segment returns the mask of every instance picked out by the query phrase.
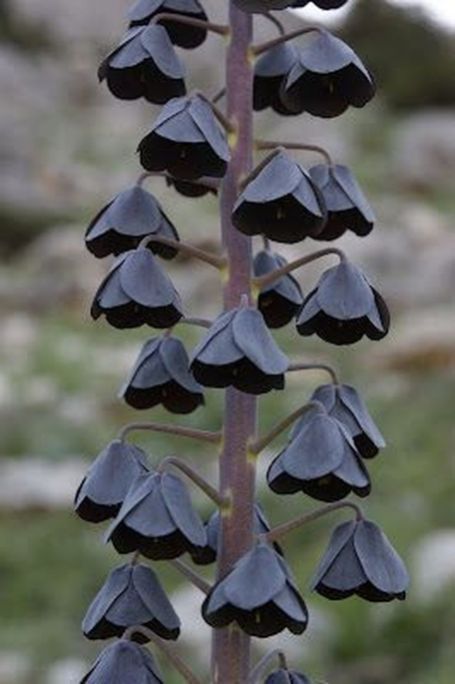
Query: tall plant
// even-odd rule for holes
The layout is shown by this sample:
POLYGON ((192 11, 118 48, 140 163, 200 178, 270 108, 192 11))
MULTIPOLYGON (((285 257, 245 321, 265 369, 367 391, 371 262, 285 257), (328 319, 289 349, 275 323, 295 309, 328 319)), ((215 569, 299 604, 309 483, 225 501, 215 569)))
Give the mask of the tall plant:
MULTIPOLYGON (((329 245, 287 263, 271 243, 299 243, 307 238, 330 243, 348 230, 365 237, 374 227, 374 214, 349 168, 333 162, 328 151, 304 141, 280 142, 254 139, 253 111, 269 108, 284 116, 310 115, 327 118, 339 116, 350 106, 363 107, 375 95, 374 79, 352 48, 321 27, 308 26, 286 34, 274 10, 306 6, 309 0, 232 0, 226 3, 227 25, 211 24, 199 0, 138 0, 129 12, 130 29, 100 67, 99 76, 116 98, 141 99, 163 106, 150 131, 138 145, 143 172, 135 185, 119 193, 90 223, 85 244, 96 257, 117 256, 95 296, 91 314, 121 329, 147 325, 165 331, 146 342, 121 394, 127 403, 140 410, 162 404, 171 413, 188 414, 204 403, 205 388, 225 388, 224 418, 219 433, 151 422, 129 424, 98 456, 76 494, 75 507, 80 518, 95 523, 113 519, 106 536, 120 554, 132 554, 130 562, 112 571, 84 617, 83 632, 90 639, 118 638, 101 653, 83 683, 163 682, 151 652, 143 646, 148 642, 162 650, 188 683, 200 681, 169 642, 178 638, 181 624, 153 569, 141 560, 169 560, 202 594, 202 616, 213 629, 211 680, 216 684, 310 682, 304 674, 289 670, 284 652, 273 652, 253 666, 250 655, 251 637, 266 638, 287 628, 296 635, 306 631, 308 611, 278 542, 287 534, 320 517, 345 507, 353 517, 336 528, 314 577, 313 589, 330 600, 355 595, 372 602, 404 598, 408 582, 406 568, 382 532, 347 496, 368 496, 371 484, 365 462, 386 445, 356 389, 341 382, 329 365, 291 362, 278 347, 269 331, 295 321, 299 335, 315 335, 334 345, 349 345, 365 337, 378 341, 388 333, 389 315, 385 302, 359 268, 339 249, 329 245), (163 177, 174 192, 193 198, 211 193, 220 197, 221 245, 219 254, 210 254, 182 240, 160 204, 143 186, 145 179, 163 177), (218 270, 224 291, 224 309, 214 321, 185 316, 180 298, 162 264, 182 252, 218 270), (145 429, 208 442, 219 451, 219 482, 215 488, 181 458, 171 457, 151 468, 145 453, 127 439, 131 432, 145 429), (257 458, 281 432, 293 426, 286 442, 266 473, 269 487, 280 496, 301 492, 325 505, 271 529, 255 497, 257 458), (317 388, 310 400, 263 435, 256 434, 257 395, 284 389, 286 375, 309 369, 327 372, 331 382, 317 388), (226 86, 213 100, 201 91, 186 93, 184 68, 174 46, 193 50, 203 43, 209 30, 226 42, 226 86), (326 256, 337 259, 305 298, 292 272, 326 256), (192 505, 184 479, 201 488, 216 506, 212 518, 204 525, 192 505), (175 332, 182 323, 207 328, 190 358, 175 332), (259 45, 253 42, 253 20, 260 13, 274 24, 279 36, 259 45), (320 153, 323 162, 307 171, 289 151, 320 153), (217 563, 213 584, 209 584, 194 570, 194 564, 217 563), (261 236, 264 245, 253 256, 253 236, 261 236), (215 103, 225 98, 225 110, 215 103), (188 552, 191 563, 179 559, 188 552)), ((313 0, 322 10, 346 5, 347 0, 313 0)))

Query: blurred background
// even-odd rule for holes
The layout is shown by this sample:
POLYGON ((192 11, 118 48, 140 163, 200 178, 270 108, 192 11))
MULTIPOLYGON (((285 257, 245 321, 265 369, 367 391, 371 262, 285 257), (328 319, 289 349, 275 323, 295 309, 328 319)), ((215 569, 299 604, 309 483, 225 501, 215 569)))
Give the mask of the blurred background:
MULTIPOLYGON (((0 0, 0 177, 0 411, 2 428, 0 477, 0 684, 76 684, 101 645, 84 642, 78 625, 109 570, 122 562, 102 541, 102 531, 74 518, 71 499, 89 463, 124 423, 138 416, 115 397, 150 330, 118 332, 89 319, 90 300, 107 266, 84 251, 83 232, 91 217, 115 194, 134 181, 140 170, 134 150, 156 114, 149 105, 115 101, 96 80, 96 65, 121 34, 127 0, 0 0)), ((454 453, 455 288, 454 175, 455 167, 455 45, 449 28, 410 4, 382 0, 352 0, 348 12, 324 14, 375 73, 380 91, 374 104, 330 122, 304 117, 284 121, 263 113, 256 117, 261 136, 323 144, 339 162, 351 165, 368 194, 379 218, 369 238, 344 237, 339 243, 367 272, 391 305, 394 322, 391 334, 382 343, 366 342, 347 350, 297 337, 290 328, 276 337, 292 357, 330 362, 363 394, 387 439, 388 447, 370 467, 375 489, 365 506, 368 515, 383 527, 409 565, 414 580, 406 604, 368 605, 355 598, 334 605, 305 590, 336 520, 323 520, 289 538, 284 546, 310 604, 311 625, 305 637, 280 637, 254 645, 259 657, 267 647, 285 646, 291 663, 315 679, 340 684, 452 684, 455 667, 455 468, 454 453)), ((217 206, 213 199, 185 200, 166 190, 159 179, 147 185, 159 198, 184 239, 216 250, 218 242, 217 206)), ((202 668, 207 657, 208 632, 199 618, 200 596, 162 562, 159 572, 184 623, 182 647, 196 670, 202 668)), ((179 259, 168 267, 192 315, 214 316, 220 303, 211 270, 179 259)), ((314 373, 290 380, 288 392, 260 399, 262 430, 300 404, 325 377, 314 373)), ((180 53, 189 66, 189 84, 215 93, 222 81, 219 38, 214 37, 195 53, 180 53)), ((216 480, 216 454, 206 447, 142 434, 133 436, 157 460, 170 453, 183 455, 216 480)), ((259 492, 271 522, 278 523, 315 505, 301 496, 279 498, 265 491, 264 470, 279 447, 279 440, 264 457, 259 472, 259 492)), ((181 421, 187 425, 217 429, 221 418, 220 395, 208 392, 206 408, 181 421)), ((305 291, 309 291, 325 262, 299 275, 305 291)), ((204 2, 214 20, 223 18, 225 2, 204 2)), ((273 26, 258 18, 258 39, 273 35, 273 26)), ((289 27, 315 15, 310 11, 285 17, 289 27)), ((313 248, 308 244, 283 250, 288 257, 313 248)), ((194 497, 204 517, 211 513, 204 498, 194 497)), ((190 346, 197 340, 197 332, 182 331, 190 346)), ((166 681, 175 684, 181 681, 169 672, 166 681)), ((158 410, 156 420, 171 420, 158 410)), ((309 154, 304 163, 316 162, 309 154)))

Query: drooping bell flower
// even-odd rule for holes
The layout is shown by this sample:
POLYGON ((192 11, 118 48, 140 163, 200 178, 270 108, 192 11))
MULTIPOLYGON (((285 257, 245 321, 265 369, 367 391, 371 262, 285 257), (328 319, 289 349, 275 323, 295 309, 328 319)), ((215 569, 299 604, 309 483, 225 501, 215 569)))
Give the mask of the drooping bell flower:
POLYGON ((107 532, 106 540, 111 541, 118 553, 125 554, 138 551, 144 556, 153 560, 173 559, 187 552, 191 554, 200 552, 207 544, 206 533, 202 522, 193 507, 186 487, 178 477, 170 473, 156 473, 139 476, 130 487, 120 511, 107 532))
MULTIPOLYGON (((288 324, 297 314, 303 304, 303 295, 298 281, 290 274, 286 274, 260 291, 258 298, 258 309, 262 314, 266 323, 269 328, 279 328, 288 324)), ((254 276, 259 277, 265 275, 287 264, 286 259, 280 255, 269 250, 263 250, 254 257, 254 276)))
POLYGON ((140 142, 138 149, 142 166, 148 171, 155 172, 167 171, 173 177, 184 180, 198 179, 204 176, 220 178, 225 175, 230 158, 230 154, 225 133, 221 128, 209 103, 197 93, 187 97, 176 98, 166 103, 162 109, 150 132, 140 142))
MULTIPOLYGON (((121 637, 125 630, 136 626, 145 627, 164 639, 176 640, 180 632, 180 621, 173 608, 155 573, 148 566, 128 564, 114 569, 110 574, 89 607, 82 624, 82 629, 85 636, 92 640, 121 637)), ((132 639, 145 644, 149 639, 141 633, 132 634, 132 639)))
POLYGON ((356 54, 348 45, 325 30, 319 30, 318 36, 309 46, 299 50, 298 61, 290 72, 283 86, 281 97, 285 106, 294 111, 307 112, 315 116, 326 118, 336 117, 344 113, 349 106, 360 108, 366 105, 375 95, 375 84, 372 76, 356 54))
POLYGON ((183 315, 181 300, 170 279, 149 250, 143 246, 119 256, 96 292, 91 309, 91 316, 96 320, 104 315, 109 324, 119 329, 140 327, 145 324, 155 328, 169 328, 176 324, 183 315))
POLYGON ((280 115, 287 116, 295 114, 292 110, 288 109, 281 100, 281 89, 284 81, 294 65, 298 60, 298 54, 296 49, 291 43, 284 43, 271 48, 255 62, 254 73, 253 96, 253 106, 255 111, 259 111, 270 108, 280 115))
MULTIPOLYGON (((130 26, 147 25, 158 14, 177 14, 202 21, 208 21, 207 15, 199 0, 137 0, 128 12, 128 17, 130 21, 130 26)), ((207 35, 207 31, 204 27, 194 26, 167 19, 157 22, 165 27, 173 44, 183 48, 190 49, 199 47, 205 40, 207 35)))
POLYGON ((105 80, 110 91, 115 97, 124 100, 133 100, 142 97, 153 104, 163 104, 172 98, 184 95, 187 91, 184 80, 185 74, 184 69, 176 54, 165 28, 156 25, 145 27, 138 27, 130 29, 118 47, 109 54, 102 63, 98 71, 98 77, 101 82, 105 80))
POLYGON ((189 357, 183 344, 179 339, 172 336, 165 336, 149 340, 144 346, 127 381, 122 389, 120 394, 131 407, 138 409, 148 409, 160 404, 172 413, 186 414, 191 412, 204 403, 203 388, 195 380, 189 368, 189 357))
POLYGON ((387 335, 390 325, 390 315, 386 304, 382 297, 371 285, 362 271, 347 260, 343 260, 339 265, 329 269, 323 273, 316 287, 306 298, 297 319, 297 331, 304 336, 315 334, 325 341, 337 345, 348 345, 358 342, 364 335, 372 340, 379 340, 387 335))
POLYGON ((107 446, 97 457, 91 466, 77 491, 74 504, 77 515, 84 520, 89 522, 98 523, 115 517, 119 511, 131 484, 138 476, 149 471, 146 452, 132 444, 118 439, 110 442, 107 446))
POLYGON ((320 402, 324 405, 329 415, 341 422, 352 437, 357 450, 363 458, 372 458, 378 454, 379 450, 386 446, 384 439, 372 418, 365 404, 355 388, 344 384, 337 385, 329 384, 318 387, 311 396, 311 400, 320 402))
MULTIPOLYGON (((199 565, 207 565, 216 562, 221 522, 219 510, 216 510, 212 515, 206 524, 207 540, 207 547, 197 556, 193 556, 193 562, 199 565)), ((259 535, 268 533, 271 528, 260 504, 256 503, 254 506, 254 511, 253 526, 254 534, 259 535)), ((282 548, 275 542, 273 546, 276 552, 283 556, 282 548)))
POLYGON ((346 4, 349 0, 294 0, 292 7, 303 7, 311 3, 315 5, 319 8, 324 10, 328 10, 337 9, 341 7, 346 4))
POLYGON ((214 586, 203 603, 202 612, 204 619, 211 627, 218 628, 225 627, 236 621, 241 630, 252 636, 266 638, 287 629, 295 634, 302 634, 307 627, 308 617, 306 606, 298 591, 289 569, 281 556, 269 544, 259 543, 239 560, 228 574, 214 586))
POLYGON ((350 170, 346 166, 338 165, 326 165, 322 164, 309 169, 309 174, 322 193, 327 209, 327 220, 322 231, 314 239, 327 241, 336 239, 349 230, 361 237, 368 235, 374 227, 375 217, 371 208, 361 189, 350 170))
POLYGON ((235 227, 243 233, 250 236, 263 234, 269 239, 283 243, 293 243, 298 242, 309 236, 313 237, 322 231, 326 216, 326 211, 322 194, 302 166, 293 160, 283 150, 277 150, 258 168, 257 172, 241 193, 233 209, 232 221, 235 227))
POLYGON ((85 677, 81 680, 80 684, 111 684, 115 682, 149 684, 165 684, 152 655, 148 649, 136 643, 125 639, 121 639, 106 647, 100 654, 85 677))
POLYGON ((323 405, 310 407, 292 432, 288 443, 280 453, 272 462, 267 473, 267 481, 270 488, 277 494, 292 494, 300 491, 317 500, 328 502, 341 500, 352 492, 363 498, 370 493, 371 485, 368 473, 361 460, 351 436, 341 423, 329 416, 323 405))
POLYGON ((112 254, 116 256, 129 250, 135 249, 144 238, 150 235, 150 241, 147 246, 154 253, 166 259, 171 259, 178 253, 174 247, 157 242, 153 242, 153 235, 179 241, 179 236, 174 226, 163 211, 159 203, 153 195, 137 185, 116 195, 92 220, 86 232, 85 241, 88 250, 98 258, 102 258, 112 254))
POLYGON ((355 594, 369 602, 388 602, 395 599, 404 600, 409 583, 409 577, 404 563, 379 527, 369 520, 358 520, 341 524, 335 528, 325 554, 320 563, 312 583, 312 588, 318 593, 331 600, 340 600, 355 594))
POLYGON ((220 388, 231 386, 251 394, 261 394, 276 389, 284 389, 284 375, 290 362, 277 346, 270 333, 260 312, 250 306, 234 309, 219 316, 193 352, 191 363, 191 368, 195 378, 203 386, 220 388))

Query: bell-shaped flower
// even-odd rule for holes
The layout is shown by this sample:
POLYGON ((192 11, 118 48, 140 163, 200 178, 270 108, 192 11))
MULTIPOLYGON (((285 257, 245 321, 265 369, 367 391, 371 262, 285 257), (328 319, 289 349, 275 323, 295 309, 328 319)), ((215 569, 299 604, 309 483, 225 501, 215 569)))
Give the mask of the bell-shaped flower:
POLYGON ((265 684, 311 684, 310 680, 303 674, 293 671, 287 669, 281 668, 271 673, 270 673, 264 683, 265 684))
MULTIPOLYGON (((110 573, 103 586, 89 607, 82 624, 82 629, 85 636, 92 640, 120 637, 129 628, 138 626, 147 628, 162 638, 176 640, 180 632, 180 621, 174 610, 155 573, 149 568, 143 565, 134 565, 128 564, 115 569, 110 573)), ((140 632, 131 635, 135 641, 146 643, 149 639, 140 632)))
MULTIPOLYGON (((220 531, 220 514, 217 509, 212 515, 206 524, 207 540, 207 547, 197 556, 193 556, 193 561, 199 565, 207 565, 216 561, 217 557, 218 544, 220 531)), ((265 534, 269 532, 271 528, 260 504, 256 503, 254 507, 253 532, 257 535, 265 534)), ((284 555, 281 548, 277 542, 272 544, 279 555, 284 555)))
POLYGON ((278 494, 291 494, 300 491, 317 500, 328 502, 341 500, 352 492, 361 497, 367 496, 370 492, 371 486, 368 473, 361 460, 351 436, 341 423, 329 416, 323 406, 319 405, 309 408, 291 434, 288 444, 272 462, 267 473, 267 481, 270 488, 278 494))
POLYGON ((138 149, 142 166, 148 171, 155 172, 167 171, 174 177, 178 179, 190 180, 204 177, 223 177, 226 172, 230 154, 225 133, 221 128, 208 101, 198 94, 185 97, 175 98, 164 105, 150 132, 140 142, 138 149))
POLYGON ((139 247, 138 249, 129 251, 119 256, 96 292, 91 309, 91 315, 95 320, 104 315, 109 324, 119 329, 140 327, 145 324, 155 328, 169 328, 176 324, 183 316, 181 300, 170 279, 147 247, 139 247))
POLYGON ((278 150, 262 165, 258 168, 254 177, 248 184, 239 197, 233 209, 232 221, 235 227, 244 234, 252 236, 262 234, 272 240, 283 243, 295 243, 309 236, 313 237, 322 231, 326 216, 325 204, 321 193, 309 175, 302 166, 290 158, 284 151, 278 150))
POLYGON ((322 193, 328 213, 327 220, 321 233, 317 235, 314 239, 327 241, 336 239, 349 230, 362 237, 368 235, 374 227, 375 217, 371 208, 360 187, 349 169, 341 165, 326 165, 322 164, 309 169, 309 174, 322 193))
POLYGON ((379 450, 386 446, 384 439, 358 392, 353 387, 343 384, 339 385, 329 384, 318 387, 311 397, 311 401, 317 401, 323 404, 330 416, 338 420, 347 429, 353 440, 357 450, 363 458, 372 458, 378 454, 379 450))
POLYGON ((287 629, 296 634, 302 634, 307 627, 308 617, 306 606, 300 595, 285 561, 270 545, 259 543, 239 560, 228 574, 214 586, 203 603, 202 612, 205 621, 213 628, 221 628, 236 622, 241 629, 251 636, 266 638, 287 629))
POLYGON ((128 379, 120 392, 120 396, 124 398, 127 404, 137 409, 149 409, 161 403, 169 412, 180 414, 188 414, 204 403, 203 389, 195 380, 189 368, 189 357, 183 344, 179 339, 172 336, 164 336, 149 340, 144 346, 128 379))
POLYGON ((157 472, 149 475, 141 475, 133 483, 116 518, 107 532, 106 540, 112 542, 116 550, 121 554, 125 554, 138 551, 144 556, 153 560, 173 559, 187 552, 191 554, 200 552, 207 544, 206 533, 202 522, 193 507, 186 487, 180 479, 173 474, 157 472))
POLYGON ((319 8, 324 10, 328 10, 337 9, 341 7, 346 4, 349 0, 294 0, 292 7, 303 7, 311 3, 315 5, 319 8))
MULTIPOLYGON (((129 10, 128 15, 130 22, 130 26, 147 25, 158 14, 178 14, 202 21, 207 21, 208 17, 199 0, 137 0, 129 10)), ((182 48, 191 49, 198 47, 205 41, 207 34, 207 30, 203 27, 197 27, 175 21, 163 19, 157 23, 165 27, 173 44, 177 45, 182 48)))
POLYGON ((298 60, 298 54, 296 49, 292 44, 284 43, 271 48, 255 62, 254 73, 253 100, 254 111, 260 111, 269 108, 269 107, 279 114, 284 116, 294 114, 294 112, 286 107, 281 100, 281 88, 284 80, 294 65, 298 60))
POLYGON ((165 684, 153 657, 149 650, 138 644, 124 639, 120 639, 107 647, 102 651, 86 676, 81 680, 80 684, 113 684, 117 682, 124 684, 128 683, 143 684, 165 684))
POLYGON ((251 307, 239 307, 219 316, 193 352, 191 366, 195 379, 204 386, 221 388, 231 386, 250 394, 261 394, 276 389, 283 389, 285 381, 284 375, 290 362, 277 346, 266 325, 262 313, 251 307))
POLYGON ((105 80, 110 91, 115 97, 124 100, 132 100, 143 97, 148 101, 155 104, 163 104, 172 98, 184 95, 187 91, 184 80, 185 71, 175 52, 174 48, 164 27, 156 25, 145 27, 130 28, 118 47, 108 55, 99 67, 98 76, 101 82, 105 80))
POLYGON ((132 483, 138 475, 148 472, 147 457, 144 451, 132 444, 117 439, 108 444, 106 448, 99 454, 91 466, 77 491, 74 504, 77 515, 88 522, 98 523, 116 516, 132 483))
POLYGON ((380 528, 371 521, 359 520, 341 524, 335 528, 325 554, 320 563, 312 583, 313 590, 325 597, 332 600, 344 599, 355 594, 370 602, 387 602, 395 599, 404 600, 409 583, 409 577, 404 563, 380 528))
POLYGON ((150 236, 148 247, 152 252, 166 259, 171 259, 177 254, 177 250, 173 247, 153 241, 153 236, 162 237, 178 241, 179 237, 175 227, 163 211, 159 203, 153 195, 137 185, 116 195, 94 218, 89 225, 85 237, 85 242, 88 250, 98 258, 102 258, 112 254, 116 256, 129 250, 135 249, 146 236, 150 236))
POLYGON ((381 296, 371 285, 362 271, 347 260, 343 260, 340 264, 324 272, 315 288, 306 298, 297 319, 297 331, 304 336, 315 334, 325 341, 337 345, 348 345, 358 342, 364 335, 372 340, 379 340, 387 335, 390 325, 390 315, 386 304, 381 296))
MULTIPOLYGON (((286 274, 274 282, 261 289, 258 299, 258 309, 262 314, 266 323, 269 328, 279 328, 286 325, 295 318, 303 303, 303 295, 298 281, 290 274, 286 274)), ((269 250, 263 250, 256 255, 254 261, 254 276, 259 277, 265 275, 287 264, 286 259, 280 255, 269 250)))
POLYGON ((306 111, 312 115, 327 118, 339 116, 350 106, 360 108, 366 105, 375 95, 375 83, 370 73, 353 50, 344 42, 324 30, 319 30, 319 35, 309 46, 300 50, 298 62, 291 70, 283 87, 281 95, 284 105, 293 111, 300 112, 306 111))

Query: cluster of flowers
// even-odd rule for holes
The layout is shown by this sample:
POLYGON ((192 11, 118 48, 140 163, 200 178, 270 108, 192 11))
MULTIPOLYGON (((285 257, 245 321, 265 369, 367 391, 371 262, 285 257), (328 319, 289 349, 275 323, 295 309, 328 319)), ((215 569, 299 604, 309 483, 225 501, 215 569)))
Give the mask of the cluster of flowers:
MULTIPOLYGON (((189 414, 204 403, 204 389, 233 387, 245 393, 260 394, 283 388, 290 363, 269 332, 295 320, 299 335, 315 335, 334 345, 354 344, 365 336, 376 341, 387 335, 390 321, 386 303, 361 271, 336 249, 323 250, 340 256, 340 263, 326 271, 306 297, 291 272, 300 264, 289 264, 267 242, 294 243, 308 238, 330 242, 349 230, 363 237, 371 231, 376 219, 351 170, 330 160, 307 171, 280 146, 264 159, 245 182, 233 210, 232 223, 242 234, 265 237, 264 247, 254 258, 254 276, 259 292, 256 307, 245 298, 236 308, 218 315, 191 355, 171 330, 185 316, 181 298, 158 258, 170 260, 187 247, 156 198, 139 183, 115 196, 89 224, 85 245, 95 257, 117 257, 97 292, 90 310, 94 319, 104 316, 110 325, 124 329, 147 325, 167 332, 146 342, 120 395, 136 410, 161 405, 174 414, 189 414)), ((216 561, 220 524, 218 510, 205 525, 193 508, 185 483, 165 467, 150 468, 145 452, 122 438, 112 441, 96 459, 76 494, 75 507, 80 518, 93 523, 113 520, 106 536, 120 554, 135 553, 133 561, 112 571, 84 617, 83 632, 90 639, 119 638, 102 653, 82 682, 102 684, 113 681, 156 683, 163 681, 151 654, 142 646, 155 635, 165 641, 178 639, 181 623, 152 569, 138 562, 139 554, 151 560, 172 560, 188 553, 194 563, 204 565, 216 561)), ((218 182, 225 174, 231 157, 225 120, 202 93, 186 93, 184 68, 173 47, 196 48, 204 41, 209 28, 221 34, 227 28, 211 24, 198 0, 138 0, 129 12, 130 26, 124 38, 102 63, 98 74, 116 98, 143 99, 164 105, 152 128, 137 146, 142 167, 150 174, 162 175, 177 192, 193 198, 218 191, 218 182)), ((267 472, 268 485, 279 495, 301 491, 316 500, 336 503, 352 493, 364 498, 372 488, 364 460, 374 457, 386 444, 355 388, 335 382, 318 388, 267 472)), ((350 106, 363 107, 376 91, 370 73, 350 47, 326 31, 312 28, 318 34, 303 50, 280 39, 256 53, 265 53, 255 64, 254 109, 270 107, 284 116, 307 112, 317 117, 337 117, 350 106)), ((286 629, 298 635, 307 628, 308 611, 280 547, 267 537, 271 529, 259 504, 255 510, 256 545, 238 561, 230 573, 209 589, 201 610, 205 621, 216 629, 235 622, 250 636, 267 637, 286 629)), ((314 590, 332 600, 356 595, 369 601, 388 601, 405 596, 408 579, 404 565, 380 529, 360 515, 336 528, 313 581, 314 590)), ((254 12, 305 6, 309 0, 234 0, 241 10, 254 12)), ((304 675, 281 668, 267 676, 267 684, 283 682, 309 683, 304 675)), ((348 0, 313 0, 322 9, 338 8, 348 0)))

